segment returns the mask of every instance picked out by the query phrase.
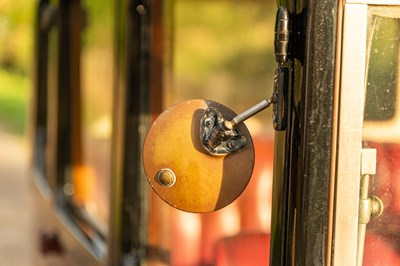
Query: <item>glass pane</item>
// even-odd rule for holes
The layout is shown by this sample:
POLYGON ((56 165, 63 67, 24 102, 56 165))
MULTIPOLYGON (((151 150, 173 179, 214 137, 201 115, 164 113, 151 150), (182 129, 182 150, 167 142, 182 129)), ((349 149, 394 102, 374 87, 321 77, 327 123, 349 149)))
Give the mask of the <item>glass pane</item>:
POLYGON ((381 121, 393 119, 395 112, 395 103, 392 99, 396 99, 397 91, 395 88, 397 83, 397 72, 393 71, 398 64, 398 53, 397 48, 399 40, 395 37, 398 30, 398 21, 395 19, 390 19, 382 17, 376 17, 374 23, 375 27, 370 48, 367 90, 366 99, 367 103, 365 113, 365 120, 381 121))
POLYGON ((82 212, 101 232, 105 233, 108 227, 109 203, 108 199, 110 183, 111 139, 112 85, 113 87, 112 76, 113 72, 112 63, 113 48, 112 1, 83 1, 82 6, 86 13, 85 25, 82 31, 81 46, 81 68, 80 99, 72 99, 76 101, 80 101, 80 105, 78 117, 78 121, 74 121, 73 130, 79 131, 74 133, 73 161, 72 178, 72 187, 69 183, 64 186, 64 192, 72 195, 73 202, 82 212))
POLYGON ((369 9, 369 49, 366 88, 366 102, 363 135, 365 147, 377 148, 377 170, 376 175, 370 177, 369 195, 377 196, 384 202, 384 213, 378 218, 372 218, 367 227, 363 265, 400 265, 400 163, 400 108, 399 104, 400 86, 400 60, 400 9, 392 7, 375 7, 369 9))
MULTIPOLYGON (((174 104, 191 99, 207 99, 221 103, 238 113, 271 96, 273 85, 273 77, 276 65, 274 58, 273 41, 276 7, 275 1, 194 1, 178 0, 165 2, 163 25, 163 62, 163 109, 167 108, 174 104)), ((222 263, 229 266, 233 260, 239 265, 255 265, 252 261, 268 265, 272 174, 273 136, 271 111, 267 110, 246 122, 254 140, 256 161, 252 178, 247 188, 235 202, 219 211, 207 214, 191 214, 174 209, 153 195, 152 208, 154 213, 150 221, 150 245, 162 247, 171 252, 171 265, 212 265, 222 263)))

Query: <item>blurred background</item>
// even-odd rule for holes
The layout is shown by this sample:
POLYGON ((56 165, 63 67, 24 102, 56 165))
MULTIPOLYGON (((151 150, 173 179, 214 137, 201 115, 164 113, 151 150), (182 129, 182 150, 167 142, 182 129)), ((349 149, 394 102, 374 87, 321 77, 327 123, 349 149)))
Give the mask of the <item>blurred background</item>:
MULTIPOLYGON (((276 5, 274 1, 253 1, 232 3, 228 1, 178 1, 165 1, 166 17, 165 22, 164 88, 163 109, 190 98, 203 98, 220 102, 239 112, 271 95, 275 65, 273 51, 273 33, 276 5)), ((33 73, 35 5, 38 1, 20 0, 0 0, 0 207, 0 265, 33 265, 35 251, 38 247, 34 218, 35 210, 33 182, 29 172, 30 151, 29 144, 30 139, 29 123, 33 73)), ((82 49, 81 60, 82 110, 81 119, 83 142, 83 163, 86 167, 83 175, 93 181, 88 183, 95 190, 88 199, 80 200, 75 192, 75 200, 85 207, 89 206, 97 211, 89 214, 97 220, 100 228, 108 226, 108 203, 107 198, 109 187, 109 170, 111 152, 112 82, 114 4, 110 1, 83 1, 82 5, 86 10, 88 20, 81 41, 82 49)), ((249 188, 243 196, 245 200, 219 213, 221 217, 236 215, 237 225, 229 232, 223 232, 223 236, 247 230, 261 230, 263 234, 269 231, 270 208, 268 204, 255 204, 246 198, 257 196, 258 203, 268 201, 272 173, 270 167, 266 170, 261 168, 258 179, 253 178, 253 188, 249 188), (246 202, 251 203, 252 208, 257 210, 253 218, 247 214, 241 220, 239 212, 247 207, 246 202)), ((271 111, 267 110, 248 122, 252 134, 266 143, 272 143, 271 111)), ((49 58, 49 73, 55 69, 54 64, 49 58)), ((55 40, 54 29, 49 38, 55 40)), ((215 234, 219 236, 223 229, 219 228, 215 234)), ((50 49, 50 58, 56 52, 50 49)), ((190 215, 177 213, 177 217, 190 215)))
POLYGON ((0 0, 0 7, 0 265, 31 265, 32 257, 33 230, 31 221, 33 213, 31 184, 28 178, 28 167, 27 122, 26 118, 28 113, 31 84, 30 80, 33 52, 33 35, 34 7, 35 1, 25 0, 0 0))
POLYGON ((2 0, 0 3, 0 121, 2 132, 7 132, 19 137, 23 136, 25 132, 25 120, 30 87, 30 82, 29 78, 31 73, 33 44, 33 39, 34 1, 24 0, 11 1, 9 0, 2 0))

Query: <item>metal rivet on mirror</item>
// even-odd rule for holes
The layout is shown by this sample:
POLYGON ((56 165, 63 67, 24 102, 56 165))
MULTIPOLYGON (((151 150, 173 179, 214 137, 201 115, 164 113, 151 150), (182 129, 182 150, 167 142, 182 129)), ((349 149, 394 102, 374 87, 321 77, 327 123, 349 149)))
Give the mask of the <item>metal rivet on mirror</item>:
POLYGON ((159 171, 158 172, 157 177, 158 181, 162 186, 167 187, 171 187, 175 184, 176 180, 176 176, 174 172, 170 169, 168 168, 164 168, 159 171))

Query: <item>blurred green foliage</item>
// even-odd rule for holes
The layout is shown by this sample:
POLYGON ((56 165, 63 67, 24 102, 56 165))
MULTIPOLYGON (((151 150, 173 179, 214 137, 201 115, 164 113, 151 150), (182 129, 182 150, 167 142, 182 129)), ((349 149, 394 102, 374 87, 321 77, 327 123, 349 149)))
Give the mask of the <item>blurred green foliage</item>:
POLYGON ((171 62, 172 82, 171 88, 166 96, 170 98, 167 103, 171 104, 191 98, 200 98, 212 100, 225 104, 234 110, 243 110, 257 102, 270 96, 273 85, 273 77, 276 66, 273 49, 273 45, 276 5, 274 1, 194 1, 176 0, 172 2, 173 6, 171 22, 173 31, 170 33, 172 56, 171 62))
POLYGON ((176 43, 179 47, 179 54, 177 54, 176 71, 185 75, 194 76, 203 80, 212 74, 215 69, 224 69, 242 77, 265 75, 265 61, 274 63, 273 40, 275 12, 268 12, 273 9, 271 4, 259 1, 232 3, 228 1, 197 2, 189 1, 177 1, 175 9, 176 43))
POLYGON ((0 3, 0 128, 21 135, 24 133, 26 113, 30 87, 29 74, 32 62, 33 50, 33 33, 34 7, 35 1, 27 0, 1 0, 0 3))
POLYGON ((26 115, 28 94, 29 80, 25 75, 0 69, 0 128, 21 135, 24 133, 25 119, 26 115))
POLYGON ((114 5, 112 1, 104 0, 90 1, 92 0, 85 0, 81 3, 83 8, 86 12, 87 18, 87 24, 82 36, 82 44, 83 48, 91 48, 91 46, 94 46, 107 49, 113 42, 113 25, 114 5))
POLYGON ((34 22, 34 7, 35 1, 27 0, 2 0, 0 3, 0 67, 15 71, 19 71, 25 73, 27 73, 32 61, 32 54, 34 22))
MULTIPOLYGON (((265 1, 198 1, 173 0, 165 2, 174 5, 173 18, 165 16, 172 24, 173 32, 171 38, 172 68, 175 92, 168 91, 174 100, 191 97, 210 98, 227 104, 239 110, 269 96, 272 85, 275 65, 273 54, 273 32, 276 4, 273 0, 265 1)), ((29 78, 33 58, 35 5, 38 1, 24 0, 0 0, 0 126, 21 134, 24 129, 30 85, 29 78)), ((84 91, 84 99, 92 99, 92 94, 97 95, 102 84, 110 84, 99 77, 108 77, 104 72, 111 73, 113 36, 113 17, 112 2, 92 1, 82 1, 82 5, 87 12, 87 24, 82 37, 82 80, 84 91)), ((91 118, 111 107, 103 102, 85 102, 87 116, 91 118)), ((112 98, 107 94, 100 94, 105 98, 112 98)))

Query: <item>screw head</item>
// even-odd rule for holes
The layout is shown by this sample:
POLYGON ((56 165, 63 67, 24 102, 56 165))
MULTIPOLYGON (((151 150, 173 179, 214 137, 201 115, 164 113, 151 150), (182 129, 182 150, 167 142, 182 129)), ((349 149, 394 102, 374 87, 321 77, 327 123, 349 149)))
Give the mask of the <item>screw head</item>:
POLYGON ((160 184, 165 187, 171 187, 175 184, 176 180, 176 176, 174 172, 170 169, 168 168, 164 168, 160 170, 159 170, 157 175, 157 179, 160 184))

